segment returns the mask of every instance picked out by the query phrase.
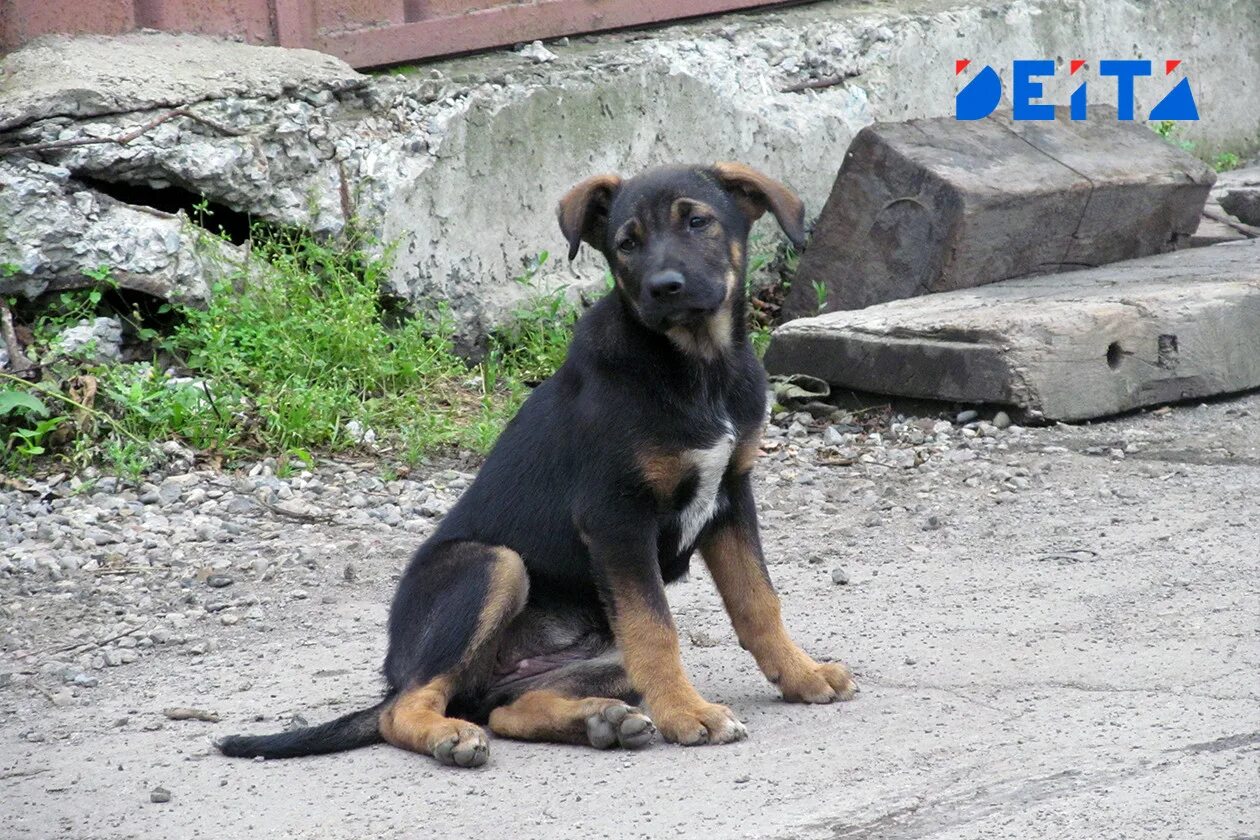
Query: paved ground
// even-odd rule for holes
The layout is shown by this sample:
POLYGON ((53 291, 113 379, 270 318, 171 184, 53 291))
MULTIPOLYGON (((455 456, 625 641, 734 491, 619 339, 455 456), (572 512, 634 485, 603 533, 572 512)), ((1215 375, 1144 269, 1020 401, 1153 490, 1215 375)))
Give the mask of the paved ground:
MULTIPOLYGON (((265 731, 300 713, 315 722, 374 699, 383 617, 393 577, 420 535, 397 528, 307 524, 265 542, 235 541, 186 545, 189 560, 229 560, 237 582, 222 591, 185 582, 185 613, 165 615, 178 637, 135 649, 119 667, 96 667, 66 689, 39 666, 49 648, 81 622, 117 621, 133 608, 98 586, 89 591, 81 569, 55 581, 33 572, 0 574, 0 838, 432 837, 964 838, 1243 838, 1260 836, 1260 395, 1087 426, 940 433, 926 463, 912 466, 871 448, 871 437, 846 438, 838 454, 819 447, 816 434, 793 430, 759 468, 767 545, 790 625, 810 652, 852 664, 863 688, 854 703, 796 708, 780 702, 737 646, 711 586, 701 570, 671 592, 694 681, 708 697, 731 704, 751 730, 750 740, 732 746, 686 749, 657 743, 638 754, 494 741, 490 764, 479 771, 457 771, 381 746, 337 756, 274 763, 227 760, 209 751, 209 737, 235 731, 265 731), (222 722, 171 721, 161 711, 183 705, 221 714, 222 722), (821 465, 854 447, 855 465, 821 465), (172 793, 169 803, 150 802, 159 785, 172 793)), ((131 590, 160 603, 166 577, 156 569, 135 572, 131 590)), ((99 586, 120 586, 127 573, 98 574, 99 586)))

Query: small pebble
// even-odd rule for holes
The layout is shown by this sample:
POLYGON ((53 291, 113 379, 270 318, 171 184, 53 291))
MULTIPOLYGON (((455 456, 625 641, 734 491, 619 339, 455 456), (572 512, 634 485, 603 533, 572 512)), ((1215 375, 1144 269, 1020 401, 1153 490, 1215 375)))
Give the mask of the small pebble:
POLYGON ((841 585, 846 585, 851 581, 844 569, 837 567, 831 571, 831 579, 834 584, 841 585))
POLYGON ((156 803, 165 803, 171 801, 171 791, 159 786, 153 789, 150 793, 150 801, 156 803))

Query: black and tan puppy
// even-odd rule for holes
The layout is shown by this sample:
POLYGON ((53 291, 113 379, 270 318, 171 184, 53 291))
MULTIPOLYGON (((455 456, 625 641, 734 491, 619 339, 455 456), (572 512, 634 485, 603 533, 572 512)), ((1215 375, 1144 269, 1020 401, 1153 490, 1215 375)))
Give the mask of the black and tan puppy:
POLYGON ((287 757, 337 751, 383 741, 463 767, 482 765, 488 758, 488 740, 478 721, 502 737, 633 748, 649 742, 655 726, 667 740, 687 745, 726 743, 744 738, 746 729, 729 709, 701 698, 686 676, 663 586, 685 573, 697 548, 711 573, 740 641, 788 701, 823 703, 849 698, 856 687, 843 664, 818 664, 790 640, 763 560, 750 476, 765 415, 766 379, 746 337, 743 283, 749 226, 768 209, 798 246, 804 237, 802 203, 784 186, 741 164, 656 169, 628 180, 605 174, 578 183, 559 203, 559 220, 573 258, 583 240, 605 254, 617 286, 581 318, 564 365, 536 389, 503 433, 475 481, 409 563, 390 613, 385 698, 373 707, 316 727, 267 736, 233 736, 218 745, 229 756, 287 757))

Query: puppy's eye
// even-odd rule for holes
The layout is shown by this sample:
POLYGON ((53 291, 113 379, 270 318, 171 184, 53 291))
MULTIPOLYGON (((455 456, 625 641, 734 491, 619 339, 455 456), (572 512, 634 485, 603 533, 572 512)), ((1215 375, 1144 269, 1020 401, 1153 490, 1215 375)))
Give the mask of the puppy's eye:
POLYGON ((705 227, 709 224, 711 220, 709 217, 701 216, 692 216, 689 220, 688 224, 691 229, 700 229, 705 227))
POLYGON ((625 238, 618 242, 617 245, 618 250, 623 253, 631 253, 637 248, 638 244, 634 238, 625 238))

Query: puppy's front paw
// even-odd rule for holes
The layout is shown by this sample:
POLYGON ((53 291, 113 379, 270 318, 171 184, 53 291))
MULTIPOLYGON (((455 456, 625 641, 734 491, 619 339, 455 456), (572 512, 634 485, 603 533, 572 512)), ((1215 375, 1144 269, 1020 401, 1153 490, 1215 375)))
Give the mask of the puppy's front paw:
POLYGON ((687 746, 694 746, 710 744, 726 744, 747 738, 747 730, 730 709, 718 704, 702 703, 694 706, 660 710, 652 709, 653 720, 658 730, 666 740, 687 746))
POLYGON ((789 702, 818 703, 830 703, 837 700, 846 701, 851 699, 858 688, 848 668, 841 663, 817 663, 806 657, 784 670, 778 682, 783 698, 789 702))

